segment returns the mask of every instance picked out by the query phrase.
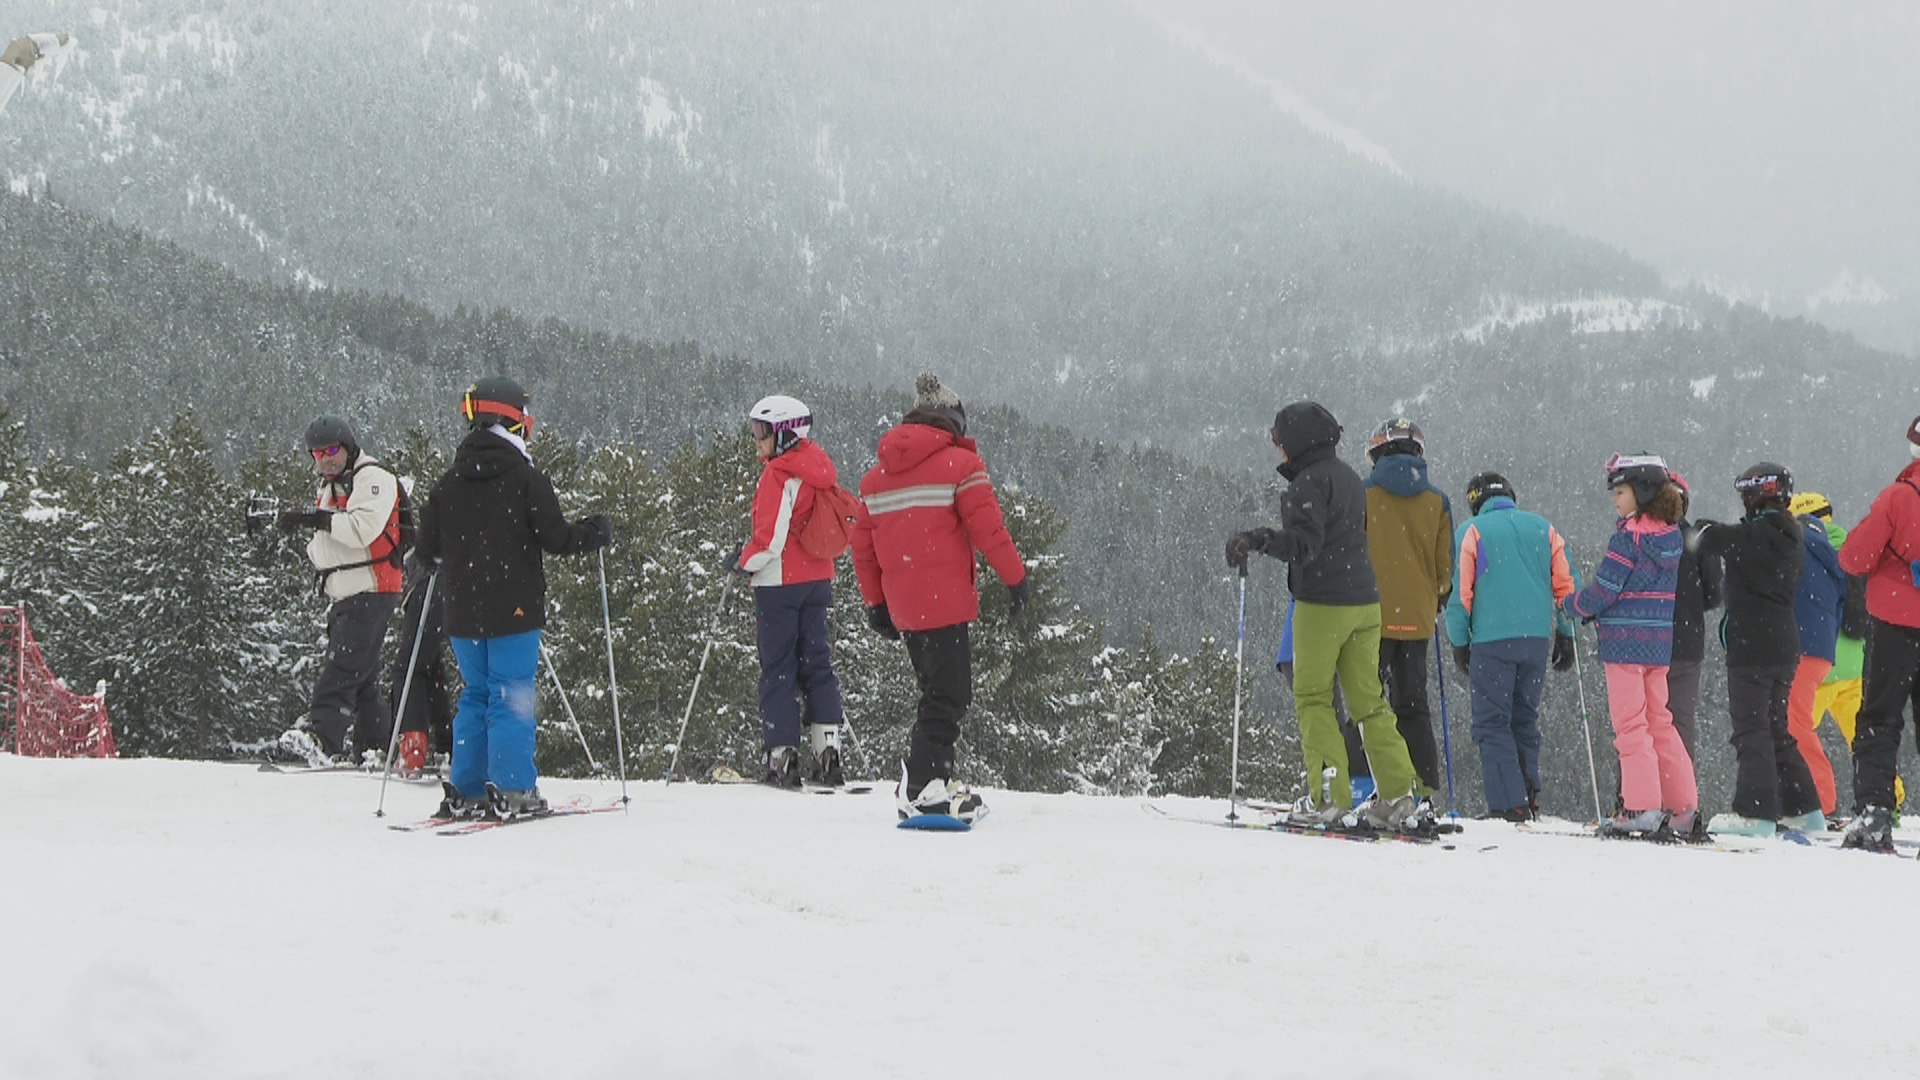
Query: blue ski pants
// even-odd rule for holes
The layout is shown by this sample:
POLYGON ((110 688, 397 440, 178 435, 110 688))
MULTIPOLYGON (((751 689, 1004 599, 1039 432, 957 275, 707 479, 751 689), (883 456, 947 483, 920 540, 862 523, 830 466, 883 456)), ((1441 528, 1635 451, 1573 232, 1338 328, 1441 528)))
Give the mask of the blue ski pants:
POLYGON ((541 630, 494 638, 450 638, 465 687, 459 699, 454 725, 450 780, 464 798, 481 798, 489 781, 502 791, 526 791, 536 787, 535 751, 536 733, 535 705, 537 668, 540 658, 541 630))
POLYGON ((803 724, 839 724, 844 716, 839 684, 832 668, 828 620, 832 594, 830 581, 755 587, 756 635, 761 672, 758 687, 764 747, 770 748, 782 746, 800 747, 803 724))
POLYGON ((1472 643, 1470 661, 1470 677, 1472 692, 1472 737, 1478 749, 1488 809, 1493 812, 1531 806, 1540 788, 1538 765, 1541 742, 1538 714, 1551 647, 1550 638, 1525 637, 1472 643))

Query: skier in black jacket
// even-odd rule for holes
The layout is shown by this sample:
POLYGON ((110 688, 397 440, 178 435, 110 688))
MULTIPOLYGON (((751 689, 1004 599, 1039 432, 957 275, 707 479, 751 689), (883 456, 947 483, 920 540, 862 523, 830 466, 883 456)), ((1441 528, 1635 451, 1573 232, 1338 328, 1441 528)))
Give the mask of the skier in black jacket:
POLYGON ((1793 481, 1786 467, 1763 462, 1746 470, 1734 481, 1747 515, 1737 525, 1702 520, 1692 542, 1702 560, 1725 560, 1725 614, 1721 626, 1727 653, 1729 706, 1737 767, 1732 813, 1715 816, 1708 828, 1715 833, 1772 836, 1779 827, 1824 830, 1818 794, 1787 725, 1788 693, 1801 653, 1794 607, 1805 555, 1802 524, 1787 511, 1793 481))
POLYGON ((1383 697, 1379 668, 1382 615, 1366 532, 1366 496, 1360 476, 1335 453, 1343 429, 1322 405, 1305 401, 1287 405, 1277 414, 1270 437, 1284 459, 1278 471, 1290 482, 1282 498, 1282 525, 1234 534, 1225 548, 1228 565, 1244 571, 1251 551, 1288 561, 1288 584, 1294 599, 1294 695, 1311 798, 1297 814, 1328 825, 1345 815, 1352 799, 1347 753, 1332 704, 1336 679, 1360 733, 1376 785, 1376 797, 1361 813, 1376 828, 1416 828, 1422 825, 1414 792, 1417 777, 1405 742, 1383 697), (1322 770, 1332 770, 1331 791, 1321 791, 1322 770))
POLYGON ((542 812, 547 806, 535 787, 535 684, 547 595, 542 553, 576 554, 594 551, 611 541, 611 524, 603 514, 568 523, 550 480, 535 467, 526 446, 532 423, 526 392, 510 378, 477 380, 463 395, 462 412, 471 427, 450 468, 423 503, 416 550, 422 560, 439 566, 446 629, 465 684, 456 712, 450 778, 440 815, 456 817, 492 812, 503 817, 542 812))
MULTIPOLYGON (((1669 706, 1675 725, 1698 776, 1697 717, 1701 688, 1701 668, 1706 652, 1706 612, 1721 606, 1724 588, 1722 564, 1718 559, 1702 559, 1692 543, 1688 543, 1679 564, 1673 625, 1673 650, 1668 672, 1669 706)), ((1670 473, 1672 480, 1681 489, 1686 506, 1690 506, 1690 488, 1678 473, 1670 473)), ((1686 518, 1684 509, 1680 525, 1683 536, 1691 540, 1699 528, 1686 518)))

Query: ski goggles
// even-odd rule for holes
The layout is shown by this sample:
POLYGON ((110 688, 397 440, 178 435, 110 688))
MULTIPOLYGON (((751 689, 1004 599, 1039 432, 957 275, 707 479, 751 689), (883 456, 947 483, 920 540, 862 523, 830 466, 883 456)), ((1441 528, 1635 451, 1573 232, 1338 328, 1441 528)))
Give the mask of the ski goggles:
POLYGON ((1667 464, 1661 456, 1647 454, 1629 455, 1616 452, 1608 460, 1605 465, 1605 471, 1610 475, 1623 472, 1634 468, 1651 467, 1667 471, 1667 464))
POLYGON ((337 444, 325 447, 313 448, 310 452, 314 460, 319 461, 333 456, 339 453, 345 448, 341 445, 337 444))
POLYGON ((1779 493, 1790 478, 1780 473, 1762 473, 1753 475, 1746 475, 1736 478, 1735 483, 1736 490, 1743 494, 1774 495, 1779 493))
POLYGON ((533 421, 532 413, 510 404, 476 397, 470 392, 463 396, 461 410, 463 417, 471 424, 479 415, 495 415, 503 418, 510 429, 524 434, 530 432, 533 421))
POLYGON ((811 423, 811 416, 806 416, 775 422, 753 419, 748 422, 747 429, 750 436, 756 440, 770 438, 782 431, 793 430, 811 423))

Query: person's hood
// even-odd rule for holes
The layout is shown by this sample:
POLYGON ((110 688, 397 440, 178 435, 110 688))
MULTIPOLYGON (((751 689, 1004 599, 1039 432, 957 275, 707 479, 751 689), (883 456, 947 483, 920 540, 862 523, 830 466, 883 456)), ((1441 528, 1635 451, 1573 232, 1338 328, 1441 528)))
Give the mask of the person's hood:
POLYGON ((501 435, 496 428, 484 427, 471 431, 457 449, 453 468, 454 474, 463 479, 481 481, 493 479, 528 461, 521 448, 501 435))
POLYGON ((786 451, 766 461, 766 468, 779 474, 797 477, 807 484, 817 488, 829 487, 837 483, 837 472, 829 456, 813 441, 803 438, 786 451))
POLYGON ((1407 454, 1392 454, 1383 457, 1374 465, 1369 478, 1369 482, 1395 496, 1405 497, 1420 494, 1430 489, 1427 464, 1422 456, 1407 454))
POLYGON ((1302 401, 1290 404, 1281 409, 1276 418, 1273 431, 1275 437, 1290 459, 1297 458, 1314 448, 1337 445, 1342 433, 1341 426, 1329 411, 1317 402, 1302 401))
POLYGON ((973 440, 958 436, 944 428, 921 423, 903 422, 883 435, 878 445, 877 456, 880 467, 886 473, 895 474, 911 470, 935 454, 950 447, 972 450, 975 445, 973 440))
POLYGON ((1502 495, 1489 497, 1482 505, 1480 510, 1475 516, 1485 515, 1491 512, 1517 509, 1517 503, 1510 497, 1502 495))
POLYGON ((1295 480, 1306 468, 1315 463, 1336 457, 1333 445, 1318 445, 1310 448, 1296 455, 1291 455, 1276 470, 1289 482, 1295 480))

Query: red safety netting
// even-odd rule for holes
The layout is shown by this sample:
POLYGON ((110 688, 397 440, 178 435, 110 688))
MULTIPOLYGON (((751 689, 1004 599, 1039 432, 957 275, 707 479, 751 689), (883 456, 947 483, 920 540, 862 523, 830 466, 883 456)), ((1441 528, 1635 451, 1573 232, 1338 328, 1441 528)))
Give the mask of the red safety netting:
POLYGON ((4 720, 5 747, 20 755, 42 757, 115 757, 116 749, 104 697, 104 683, 95 695, 74 694, 51 671, 29 628, 23 607, 0 607, 0 720, 4 720))

